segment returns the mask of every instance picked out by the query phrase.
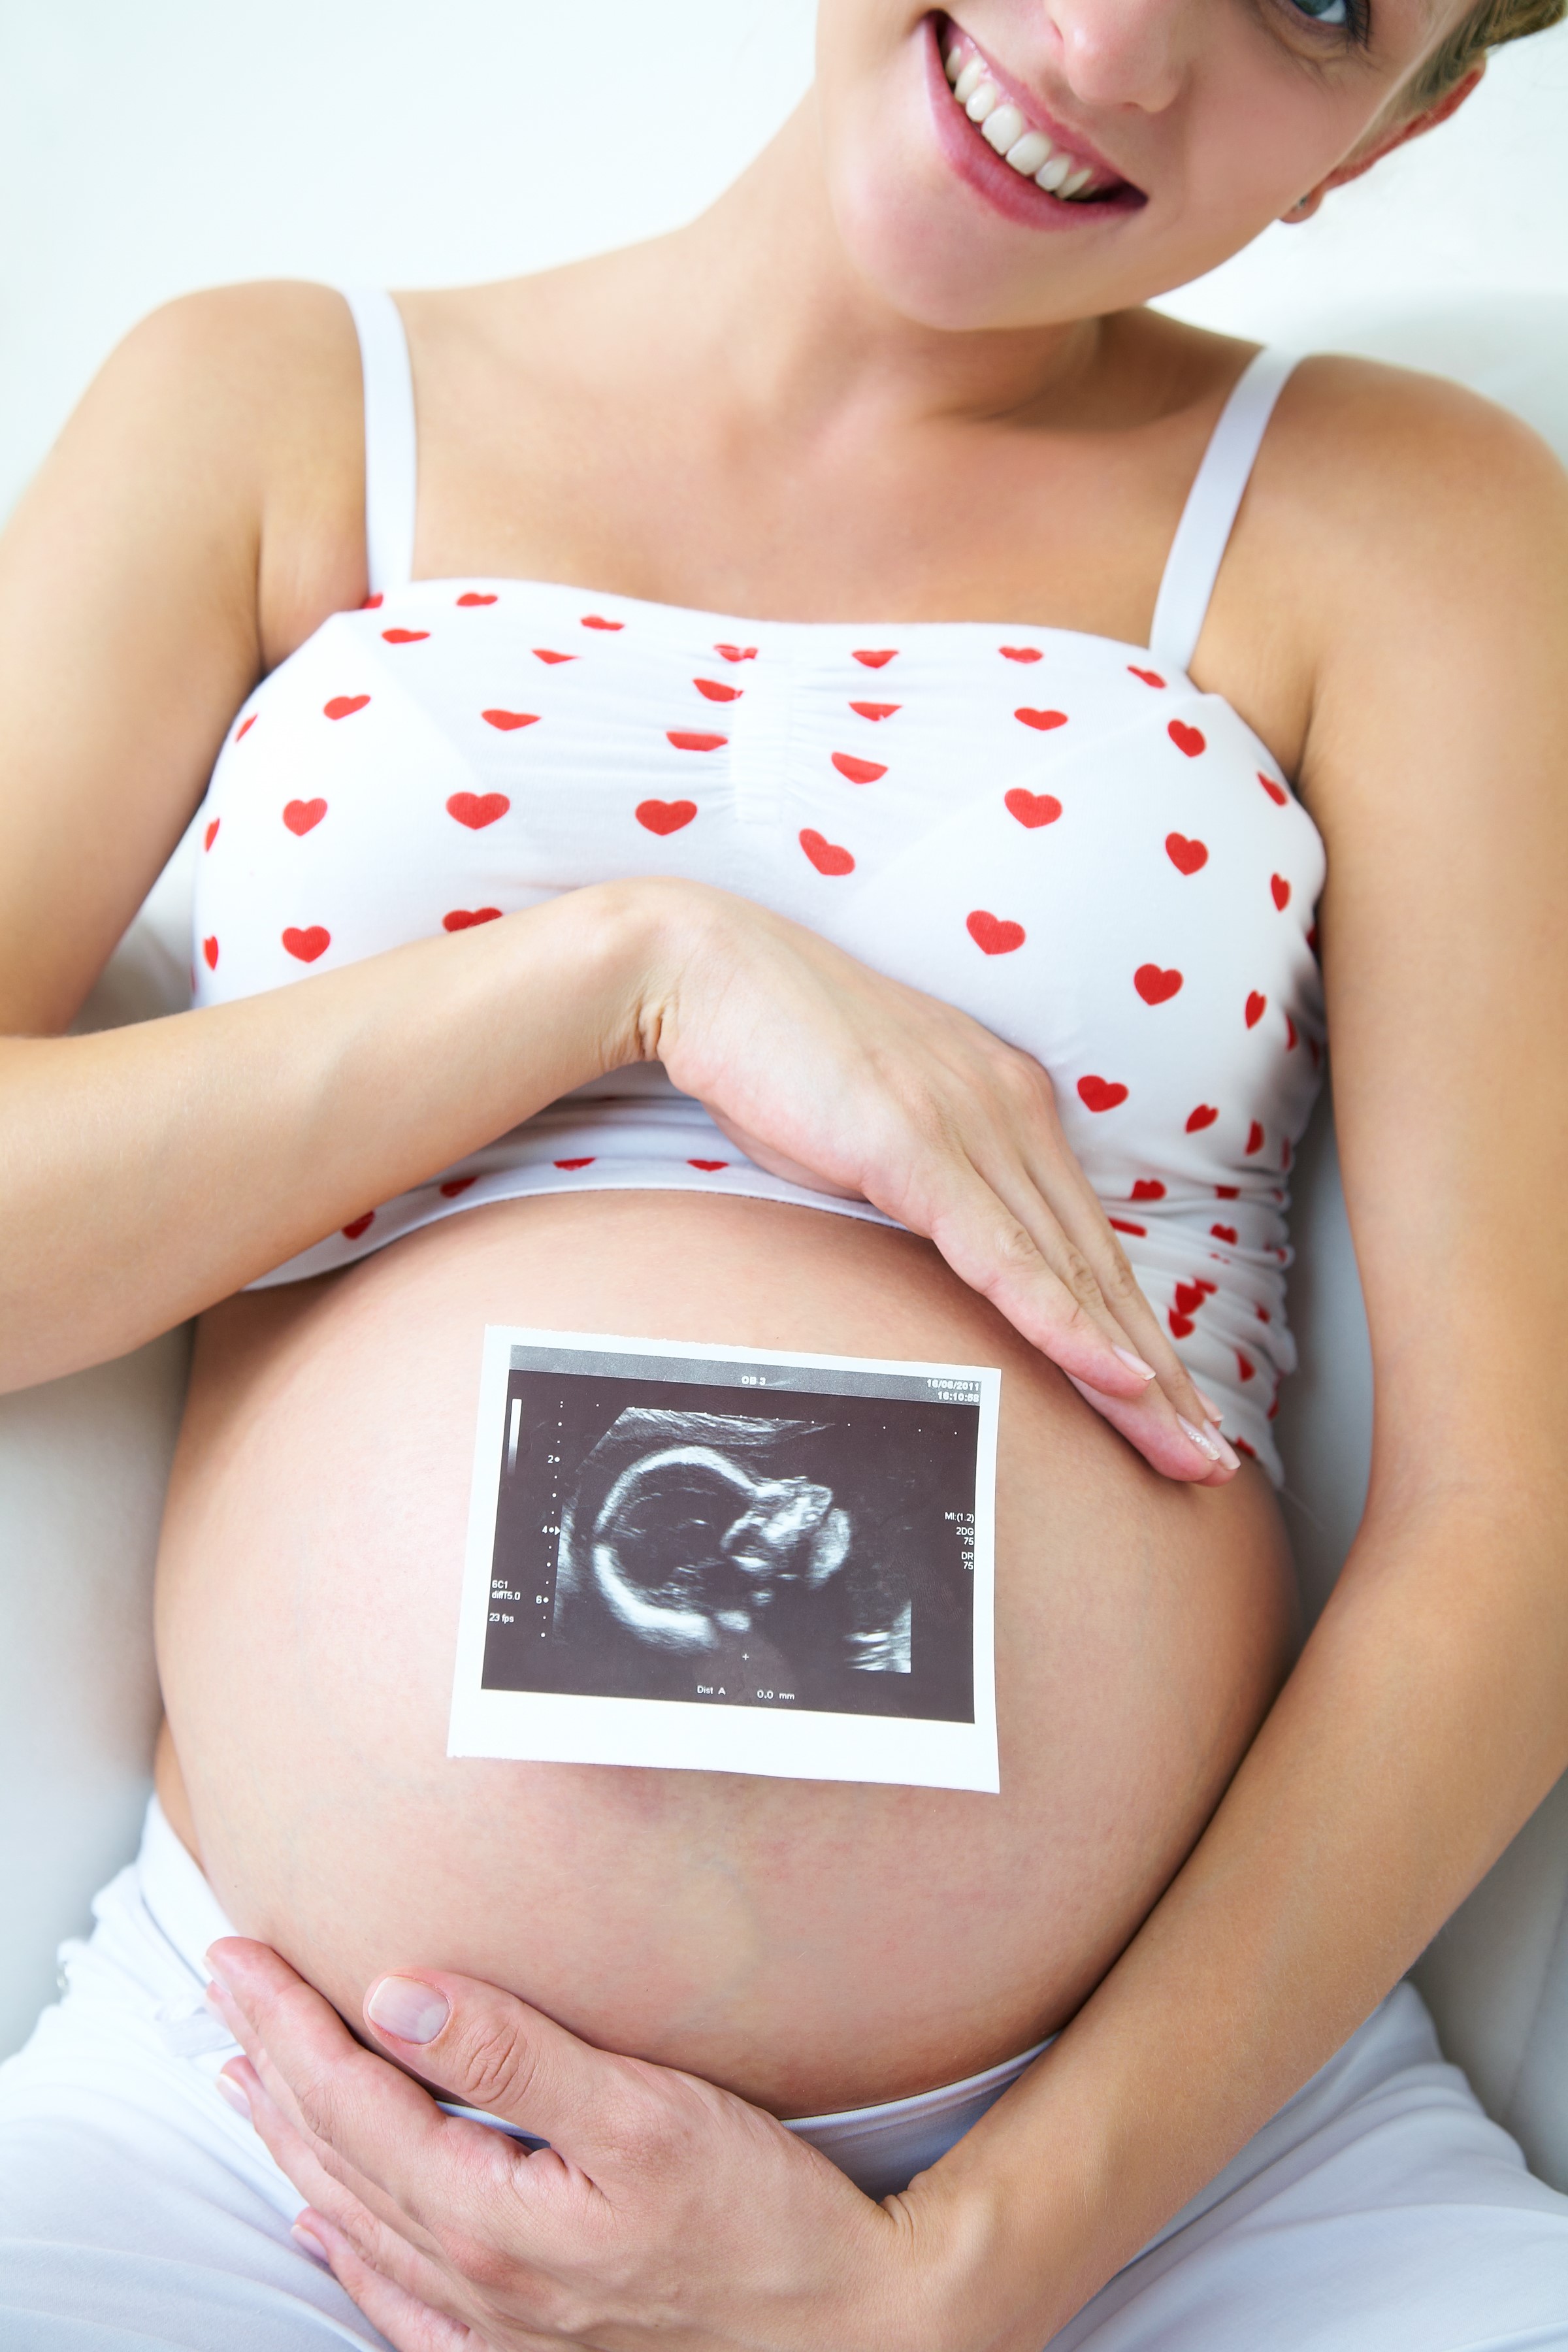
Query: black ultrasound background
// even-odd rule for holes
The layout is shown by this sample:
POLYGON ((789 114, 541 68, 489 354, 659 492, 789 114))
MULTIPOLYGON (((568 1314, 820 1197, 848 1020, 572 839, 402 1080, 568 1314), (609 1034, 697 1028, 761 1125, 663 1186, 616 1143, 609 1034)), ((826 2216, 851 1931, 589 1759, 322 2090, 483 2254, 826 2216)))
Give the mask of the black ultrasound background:
MULTIPOLYGON (((504 1426, 510 1427, 513 1399, 522 1402, 516 1469, 509 1475, 503 1435, 483 1686, 489 1689, 654 1699, 973 1723, 973 1525, 979 1409, 966 1403, 768 1391, 753 1388, 514 1370, 510 1375, 504 1426), (580 1585, 556 1591, 561 1525, 579 1496, 584 1464, 626 1411, 786 1424, 777 1434, 718 1446, 758 1479, 810 1481, 827 1489, 849 1520, 849 1549, 841 1568, 816 1591, 792 1591, 712 1654, 671 1655, 626 1633, 580 1585), (846 1657, 847 1622, 892 1586, 910 1602, 908 1671, 868 1671, 846 1657)), ((605 1481, 600 1456, 587 1469, 589 1511, 605 1481)))

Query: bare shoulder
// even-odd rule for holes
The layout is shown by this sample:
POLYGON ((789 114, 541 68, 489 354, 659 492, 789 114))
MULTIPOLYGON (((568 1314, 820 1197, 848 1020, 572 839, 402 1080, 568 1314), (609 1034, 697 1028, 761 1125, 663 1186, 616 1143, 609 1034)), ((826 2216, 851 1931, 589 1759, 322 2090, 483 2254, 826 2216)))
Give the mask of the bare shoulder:
POLYGON ((363 409, 357 338, 345 303, 334 289, 306 283, 279 281, 222 287, 176 299, 142 320, 112 352, 59 446, 62 457, 142 464, 178 483, 255 584, 264 668, 351 593, 363 553, 363 409))
POLYGON ((1288 545, 1316 601, 1331 583, 1337 608, 1364 616, 1380 604, 1392 623, 1389 590, 1429 621, 1440 612, 1458 613, 1486 598, 1505 574, 1519 592, 1531 569, 1545 586, 1568 556, 1568 474, 1542 438, 1510 413, 1448 379, 1355 358, 1324 354, 1303 361, 1287 386, 1258 465, 1255 489, 1261 534, 1275 552, 1288 545))
POLYGON ((342 299, 325 289, 263 286, 221 289, 169 304, 132 331, 102 367, 0 538, 0 1022, 45 1033, 68 1021, 195 809, 231 717, 255 682, 333 612, 363 596, 363 438, 355 336, 342 299), (79 856, 80 841, 104 845, 94 860, 79 856))
POLYGON ((1568 476, 1547 443, 1514 415, 1450 380, 1351 357, 1323 354, 1304 360, 1286 386, 1258 459, 1216 604, 1226 655, 1244 675, 1261 677, 1271 724, 1262 730, 1294 773, 1313 779, 1317 794, 1352 787, 1356 765, 1344 748, 1384 726, 1412 730, 1443 682, 1449 709, 1512 689, 1538 703, 1552 693, 1568 622, 1568 476))

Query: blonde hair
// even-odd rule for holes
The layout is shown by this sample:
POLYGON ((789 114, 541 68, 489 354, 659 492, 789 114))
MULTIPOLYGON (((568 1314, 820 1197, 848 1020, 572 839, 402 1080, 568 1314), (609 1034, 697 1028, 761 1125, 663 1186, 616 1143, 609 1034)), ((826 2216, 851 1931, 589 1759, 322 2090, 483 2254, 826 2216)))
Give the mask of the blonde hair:
POLYGON ((1418 109, 1439 102, 1474 67, 1484 62, 1490 50, 1511 40, 1547 29, 1561 21, 1568 11, 1568 0, 1481 0, 1481 4, 1447 38, 1422 69, 1409 93, 1413 106, 1418 109))

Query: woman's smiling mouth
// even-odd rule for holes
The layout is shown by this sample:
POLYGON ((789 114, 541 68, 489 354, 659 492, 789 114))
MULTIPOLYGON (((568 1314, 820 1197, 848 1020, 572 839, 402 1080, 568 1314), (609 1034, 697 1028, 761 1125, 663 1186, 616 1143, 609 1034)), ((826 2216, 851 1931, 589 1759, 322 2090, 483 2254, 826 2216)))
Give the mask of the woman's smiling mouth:
POLYGON ((927 20, 934 71, 945 79, 946 92, 933 94, 943 147, 969 181, 1009 212, 1039 224, 1141 207, 1144 195, 1078 138, 1050 119, 1037 99, 1021 89, 951 17, 937 16, 927 20))

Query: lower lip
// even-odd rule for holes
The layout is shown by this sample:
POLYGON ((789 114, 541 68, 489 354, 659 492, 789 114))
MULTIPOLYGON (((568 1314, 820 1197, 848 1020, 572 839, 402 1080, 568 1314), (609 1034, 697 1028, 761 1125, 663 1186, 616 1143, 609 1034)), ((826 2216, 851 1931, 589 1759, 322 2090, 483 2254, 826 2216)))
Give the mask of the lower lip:
POLYGON ((954 99, 946 73, 942 48, 942 20, 933 15, 925 20, 927 81, 939 146, 958 176, 997 213, 1035 231, 1058 231, 1085 228, 1142 208, 1145 200, 1141 192, 1125 184, 1102 198, 1063 203, 1015 171, 995 152, 954 99))

